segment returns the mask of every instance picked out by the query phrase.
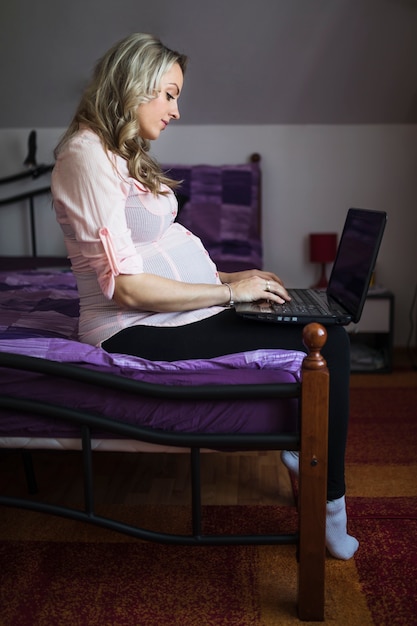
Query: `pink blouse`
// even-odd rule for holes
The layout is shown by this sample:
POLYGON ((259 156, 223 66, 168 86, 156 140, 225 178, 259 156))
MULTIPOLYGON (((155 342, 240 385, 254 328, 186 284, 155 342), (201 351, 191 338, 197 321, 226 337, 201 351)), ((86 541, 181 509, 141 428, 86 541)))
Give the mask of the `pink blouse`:
POLYGON ((85 128, 68 142, 59 154, 52 176, 52 192, 57 219, 62 229, 67 250, 77 282, 80 298, 80 318, 79 337, 81 341, 97 346, 124 328, 139 324, 158 326, 178 326, 207 318, 221 311, 224 307, 213 307, 184 312, 156 313, 150 311, 121 309, 112 299, 115 286, 115 275, 145 272, 184 282, 197 283, 221 284, 217 269, 199 239, 175 221, 178 209, 175 194, 165 186, 166 195, 155 196, 129 175, 126 161, 103 148, 98 135, 85 128))

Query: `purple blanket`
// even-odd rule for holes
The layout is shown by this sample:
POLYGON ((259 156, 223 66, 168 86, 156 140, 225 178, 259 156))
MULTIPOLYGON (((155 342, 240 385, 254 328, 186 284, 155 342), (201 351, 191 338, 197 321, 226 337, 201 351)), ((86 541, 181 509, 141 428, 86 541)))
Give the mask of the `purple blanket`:
MULTIPOLYGON (((167 385, 238 384, 286 382, 293 382, 298 379, 304 353, 274 350, 259 350, 211 359, 173 362, 152 362, 140 358, 107 353, 103 350, 77 341, 78 299, 74 277, 71 272, 31 272, 0 273, 0 352, 33 356, 58 362, 75 364, 81 367, 142 381, 167 385)), ((194 432, 265 432, 292 431, 297 417, 297 404, 295 400, 196 401, 160 400, 78 382, 31 372, 23 372, 3 367, 0 376, 0 394, 39 400, 93 412, 131 424, 139 424, 157 429, 194 432)), ((77 432, 73 425, 34 416, 26 413, 0 410, 0 436, 73 437, 77 432)))

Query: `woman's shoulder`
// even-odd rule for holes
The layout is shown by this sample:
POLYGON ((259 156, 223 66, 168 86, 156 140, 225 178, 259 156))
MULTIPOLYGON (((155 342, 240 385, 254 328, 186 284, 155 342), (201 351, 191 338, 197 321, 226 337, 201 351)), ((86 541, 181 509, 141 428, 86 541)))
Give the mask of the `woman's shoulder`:
POLYGON ((78 130, 64 141, 65 142, 60 145, 57 157, 57 162, 80 161, 92 159, 96 160, 101 157, 106 156, 108 157, 107 152, 101 142, 99 136, 90 129, 85 127, 78 130))
POLYGON ((58 156, 57 163, 64 163, 68 166, 77 168, 81 168, 87 171, 105 171, 113 175, 117 172, 120 175, 125 176, 127 172, 127 168, 124 160, 119 158, 113 153, 104 147, 100 138, 94 131, 87 127, 82 127, 71 137, 67 141, 60 151, 58 156))
POLYGON ((98 135, 94 131, 87 127, 81 127, 67 142, 64 147, 63 152, 68 151, 88 150, 105 153, 107 152, 104 147, 98 135))

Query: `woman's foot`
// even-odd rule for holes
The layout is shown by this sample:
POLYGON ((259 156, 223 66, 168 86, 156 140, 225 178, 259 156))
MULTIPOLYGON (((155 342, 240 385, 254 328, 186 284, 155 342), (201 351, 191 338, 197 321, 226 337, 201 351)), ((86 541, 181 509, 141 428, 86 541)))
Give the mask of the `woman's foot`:
POLYGON ((328 501, 326 507, 326 547, 332 556, 339 559, 347 560, 353 557, 359 546, 359 542, 352 536, 347 533, 347 518, 345 496, 332 501, 328 501))
POLYGON ((281 453, 281 459, 283 463, 287 468, 290 471, 297 476, 299 475, 299 455, 298 451, 291 451, 283 450, 281 453))
MULTIPOLYGON (((347 533, 347 520, 345 496, 332 501, 328 501, 326 507, 326 547, 332 556, 339 559, 346 560, 352 558, 359 546, 359 542, 353 537, 347 533)), ((282 451, 281 455, 281 459, 283 463, 295 476, 299 476, 299 453, 296 451, 282 451)))

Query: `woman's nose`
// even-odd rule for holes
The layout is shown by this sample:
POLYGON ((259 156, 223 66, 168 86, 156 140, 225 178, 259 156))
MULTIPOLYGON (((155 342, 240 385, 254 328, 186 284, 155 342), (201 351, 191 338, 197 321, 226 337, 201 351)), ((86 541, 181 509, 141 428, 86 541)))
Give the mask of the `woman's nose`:
POLYGON ((170 113, 171 117, 175 119, 179 119, 180 118, 180 114, 178 104, 175 100, 175 102, 170 113))

